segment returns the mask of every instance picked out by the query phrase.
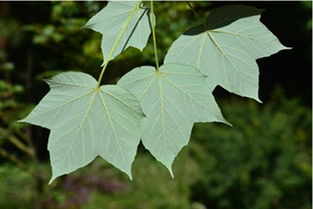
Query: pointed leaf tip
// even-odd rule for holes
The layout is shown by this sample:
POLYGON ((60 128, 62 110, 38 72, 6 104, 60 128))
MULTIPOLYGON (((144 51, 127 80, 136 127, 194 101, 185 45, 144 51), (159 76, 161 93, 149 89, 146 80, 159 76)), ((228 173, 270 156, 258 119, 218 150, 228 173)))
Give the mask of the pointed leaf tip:
POLYGON ((269 56, 285 48, 279 41, 259 20, 261 10, 252 7, 240 5, 225 6, 211 11, 206 26, 206 30, 200 27, 194 28, 182 35, 174 41, 167 54, 164 63, 174 63, 190 64, 208 76, 208 81, 216 86, 219 85, 231 92, 241 96, 252 98, 260 102, 257 94, 259 86, 259 74, 256 59, 269 56), (191 52, 194 59, 190 60, 191 52))
POLYGON ((101 48, 104 60, 107 61, 114 59, 118 55, 131 46, 138 49, 142 51, 146 45, 150 34, 150 29, 149 18, 146 14, 147 10, 140 7, 141 1, 109 1, 107 5, 89 20, 82 28, 88 28, 98 32, 102 34, 103 36, 101 43, 101 48), (122 38, 117 43, 116 42, 121 34, 122 38), (107 56, 113 52, 111 57, 107 56), (116 50, 114 48, 116 43, 116 50))
POLYGON ((190 66, 180 64, 170 63, 160 67, 159 71, 156 71, 154 67, 146 66, 136 68, 125 75, 119 80, 118 85, 127 89, 137 96, 146 116, 142 121, 142 132, 141 136, 143 144, 152 154, 155 158, 167 167, 172 176, 174 176, 171 167, 172 163, 177 155, 184 146, 188 144, 191 132, 194 122, 204 122, 223 121, 223 117, 217 105, 208 85, 205 81, 205 76, 196 69, 190 66))
POLYGON ((119 169, 127 173, 131 178, 130 168, 136 154, 138 145, 140 140, 140 121, 142 117, 142 111, 139 102, 135 96, 127 90, 119 86, 113 85, 109 85, 101 86, 99 91, 94 90, 97 83, 93 77, 85 73, 71 72, 67 72, 55 76, 49 80, 51 90, 48 93, 23 121, 51 129, 48 146, 53 173, 50 183, 55 179, 60 176, 71 172, 90 163, 95 157, 100 156, 119 169))

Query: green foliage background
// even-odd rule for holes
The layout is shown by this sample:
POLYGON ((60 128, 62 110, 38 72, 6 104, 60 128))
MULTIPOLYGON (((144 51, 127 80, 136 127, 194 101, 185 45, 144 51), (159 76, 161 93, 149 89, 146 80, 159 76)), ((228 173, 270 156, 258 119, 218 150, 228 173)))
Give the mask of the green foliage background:
MULTIPOLYGON (((174 164, 175 179, 172 179, 166 169, 154 160, 141 145, 133 170, 134 181, 130 182, 123 174, 99 158, 89 166, 59 180, 50 186, 46 185, 51 175, 46 148, 48 131, 37 127, 32 127, 15 122, 24 116, 48 91, 48 87, 40 80, 62 72, 72 70, 82 71, 98 77, 102 60, 100 48, 101 35, 81 28, 91 16, 104 6, 106 2, 0 2, 0 14, 0 208, 10 209, 17 208, 53 208, 164 209, 226 209, 234 208, 260 209, 311 208, 311 185, 312 171, 311 160, 312 134, 311 87, 312 83, 311 48, 311 2, 289 2, 281 3, 245 2, 245 4, 267 9, 262 20, 285 45, 294 49, 258 61, 261 72, 260 83, 261 87, 260 96, 264 103, 259 105, 254 101, 234 96, 219 88, 214 92, 226 118, 233 124, 233 128, 219 124, 197 124, 193 131, 190 145, 180 153, 174 164)), ((187 29, 196 24, 196 20, 183 2, 157 2, 156 6, 159 53, 161 61, 172 41, 187 29)), ((104 76, 104 83, 115 83, 124 74, 137 66, 147 64, 153 65, 153 50, 151 40, 142 53, 134 49, 129 49, 111 63, 104 76)), ((226 4, 228 2, 195 2, 195 6, 200 16, 207 14, 208 9, 226 4)))

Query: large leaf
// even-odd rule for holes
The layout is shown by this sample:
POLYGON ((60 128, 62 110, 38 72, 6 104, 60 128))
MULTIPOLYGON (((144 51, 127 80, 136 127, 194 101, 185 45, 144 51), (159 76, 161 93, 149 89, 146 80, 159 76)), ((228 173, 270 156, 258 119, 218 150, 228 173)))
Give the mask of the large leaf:
POLYGON ((146 117, 143 121, 142 126, 142 140, 145 147, 151 152, 154 157, 165 165, 172 175, 171 166, 178 152, 188 143, 192 127, 194 122, 207 122, 214 121, 225 122, 211 92, 206 90, 209 88, 205 81, 205 76, 197 70, 190 66, 174 64, 168 64, 160 67, 160 71, 156 71, 153 67, 147 66, 136 68, 122 77, 117 84, 128 89, 136 95, 140 102, 146 117))
POLYGON ((258 67, 255 60, 262 57, 268 56, 281 50, 286 49, 279 41, 259 20, 261 10, 246 6, 226 6, 211 11, 206 25, 194 28, 182 35, 173 43, 168 52, 165 59, 165 63, 179 63, 192 65, 208 76, 209 83, 214 88, 217 84, 232 92, 242 96, 253 98, 259 101, 258 94, 258 67))
POLYGON ((150 33, 149 16, 148 9, 144 9, 140 7, 142 1, 109 1, 106 7, 101 10, 86 23, 85 27, 90 28, 98 32, 100 32, 103 36, 101 45, 104 61, 108 61, 112 59, 118 55, 129 46, 132 46, 141 50, 146 46, 150 33), (115 44, 121 32, 122 34, 123 32, 121 40, 117 44, 116 48, 110 58, 109 55, 115 44))
POLYGON ((95 157, 100 156, 118 168, 126 173, 131 177, 131 165, 134 159, 140 138, 140 120, 143 116, 142 110, 138 101, 133 94, 119 86, 110 85, 102 86, 96 90, 97 81, 88 74, 76 72, 66 72, 58 75, 47 81, 51 90, 22 122, 26 122, 45 127, 51 130, 48 146, 53 173, 51 181, 59 176, 73 171, 91 162, 95 157))

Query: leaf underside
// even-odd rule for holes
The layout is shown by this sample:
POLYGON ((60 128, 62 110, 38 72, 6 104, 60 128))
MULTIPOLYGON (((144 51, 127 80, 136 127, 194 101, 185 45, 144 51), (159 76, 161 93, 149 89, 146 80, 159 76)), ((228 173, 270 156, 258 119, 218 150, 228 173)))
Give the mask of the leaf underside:
MULTIPOLYGON (((51 130, 48 144, 53 174, 50 182, 61 175, 66 174, 86 165, 98 156, 103 158, 116 167, 131 177, 131 166, 135 157, 140 138, 145 146, 157 160, 164 164, 173 177, 172 164, 177 154, 188 142, 194 122, 222 122, 228 124, 222 115, 211 92, 218 84, 233 93, 260 101, 258 97, 258 67, 255 59, 268 56, 286 48, 279 41, 259 20, 261 10, 246 6, 226 6, 211 11, 205 24, 193 28, 182 35, 172 44, 165 58, 164 65, 157 70, 150 66, 143 66, 134 69, 122 77, 117 85, 107 85, 97 88, 97 81, 88 74, 76 72, 68 72, 60 74, 47 81, 51 89, 48 93, 26 118, 20 121, 44 127, 51 130)), ((101 47, 105 63, 113 59, 130 46, 143 50, 147 42, 150 34, 150 29, 148 9, 141 8, 141 1, 109 1, 107 6, 90 19, 85 26, 103 34, 101 47)))
POLYGON ((227 123, 224 119, 210 91, 208 91, 209 87, 205 81, 205 76, 197 70, 190 66, 175 64, 168 64, 160 67, 160 71, 156 71, 154 67, 148 66, 139 67, 135 69, 123 76, 117 85, 121 86, 128 89, 137 96, 146 116, 143 120, 142 125, 142 141, 144 145, 152 154, 156 159, 165 165, 173 176, 171 166, 176 156, 183 146, 187 145, 188 143, 192 127, 194 122, 210 122, 214 121, 227 123))
POLYGON ((208 82, 213 88, 218 85, 233 93, 260 101, 258 95, 259 81, 258 77, 259 73, 257 64, 255 60, 259 58, 269 56, 283 49, 287 49, 279 41, 259 20, 261 11, 255 8, 246 6, 224 6, 224 7, 212 10, 205 25, 193 28, 182 35, 172 44, 165 58, 165 63, 178 63, 191 65, 199 70, 208 76, 208 82))
POLYGON ((105 62, 113 59, 125 50, 130 46, 134 47, 141 50, 146 46, 150 33, 150 29, 148 9, 140 8, 141 1, 109 1, 106 7, 105 7, 89 20, 84 27, 89 28, 101 33, 103 35, 101 45, 102 52, 105 62), (110 57, 108 57, 123 27, 126 27, 126 29, 122 36, 121 40, 118 44, 116 49, 110 57))
POLYGON ((140 119, 144 116, 139 103, 135 96, 128 91, 118 86, 112 85, 101 86, 97 91, 95 87, 97 84, 96 80, 89 75, 84 73, 74 72, 67 72, 58 75, 47 81, 51 90, 22 122, 26 122, 47 128, 51 130, 48 146, 53 174, 50 182, 59 176, 69 173, 90 163, 95 157, 100 156, 127 174, 131 177, 131 165, 136 154, 138 144, 140 140, 140 119))

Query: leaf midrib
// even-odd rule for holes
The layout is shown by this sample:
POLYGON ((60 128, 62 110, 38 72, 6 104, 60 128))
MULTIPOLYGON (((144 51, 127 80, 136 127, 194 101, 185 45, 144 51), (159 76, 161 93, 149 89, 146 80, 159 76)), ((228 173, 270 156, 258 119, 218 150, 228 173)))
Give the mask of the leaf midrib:
MULTIPOLYGON (((78 128, 77 129, 77 133, 76 131, 75 137, 72 138, 71 143, 70 143, 68 148, 67 149, 66 153, 63 154, 63 156, 69 156, 69 154, 72 150, 72 147, 74 143, 77 139, 79 137, 77 137, 80 132, 80 131, 84 130, 82 128, 82 124, 83 124, 87 116, 91 109, 92 104, 93 104, 97 94, 97 92, 98 91, 94 90, 93 96, 88 105, 86 112, 84 114, 83 118, 82 118, 78 128)), ((65 160, 66 159, 68 158, 64 157, 62 163, 60 164, 63 164, 65 160)), ((84 136, 84 134, 81 135, 84 136)), ((85 152, 84 155, 86 155, 85 152)))
POLYGON ((48 110, 38 114, 38 115, 31 118, 32 119, 34 119, 40 117, 45 114, 50 113, 48 112, 54 111, 58 109, 63 107, 64 106, 74 102, 87 96, 95 91, 95 89, 91 89, 91 91, 90 91, 85 94, 78 96, 80 97, 75 97, 75 98, 71 100, 56 107, 52 108, 48 110))
POLYGON ((111 115, 110 116, 108 108, 103 98, 101 93, 99 93, 100 100, 103 106, 105 111, 111 127, 117 143, 118 145, 119 150, 122 156, 124 163, 124 167, 127 168, 127 162, 124 154, 119 141, 118 139, 120 138, 117 134, 115 128, 114 124, 113 126, 111 115))
POLYGON ((209 112, 210 112, 212 111, 205 106, 192 97, 191 95, 186 92, 172 81, 163 74, 161 74, 162 78, 163 76, 164 78, 169 84, 173 86, 181 92, 186 96, 199 105, 205 109, 209 112))

